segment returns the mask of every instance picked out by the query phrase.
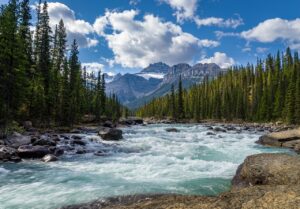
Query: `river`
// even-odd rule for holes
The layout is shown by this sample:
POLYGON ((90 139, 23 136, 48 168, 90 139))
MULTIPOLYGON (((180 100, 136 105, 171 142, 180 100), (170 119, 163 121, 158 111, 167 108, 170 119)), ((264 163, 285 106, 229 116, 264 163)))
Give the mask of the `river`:
POLYGON ((229 189, 231 180, 235 173, 237 168, 248 155, 271 152, 288 152, 284 149, 266 148, 254 143, 264 132, 244 131, 227 131, 226 133, 220 132, 215 135, 208 135, 208 127, 200 125, 161 125, 137 126, 123 129, 124 133, 124 140, 117 142, 105 142, 105 144, 90 142, 98 136, 91 134, 86 134, 84 139, 90 148, 96 151, 102 150, 105 156, 96 156, 92 153, 82 155, 66 154, 57 162, 47 164, 37 161, 27 161, 16 164, 8 163, 0 164, 0 209, 32 209, 37 208, 52 209, 71 204, 84 203, 100 198, 123 195, 163 193, 193 194, 200 195, 216 195, 229 189), (164 130, 171 127, 179 129, 180 133, 169 133, 164 130))

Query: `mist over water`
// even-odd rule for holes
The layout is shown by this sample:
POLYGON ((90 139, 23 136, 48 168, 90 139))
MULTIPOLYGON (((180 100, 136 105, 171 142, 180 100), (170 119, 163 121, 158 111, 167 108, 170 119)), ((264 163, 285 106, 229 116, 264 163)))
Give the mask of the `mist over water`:
POLYGON ((86 135, 85 139, 88 143, 88 148, 95 151, 104 150, 107 155, 99 157, 92 153, 81 155, 66 154, 60 161, 46 164, 38 161, 27 161, 17 164, 0 164, 0 208, 6 209, 29 208, 38 208, 51 209, 66 205, 87 202, 101 198, 122 195, 153 193, 172 193, 206 195, 216 195, 229 189, 231 180, 235 173, 238 166, 244 161, 245 157, 254 154, 270 152, 286 152, 286 150, 263 147, 254 143, 263 133, 229 131, 225 133, 218 133, 212 136, 207 135, 208 128, 201 125, 152 125, 148 126, 140 126, 123 129, 124 133, 124 140, 117 142, 107 142, 103 144, 89 142, 98 137, 94 135, 86 135), (179 129, 180 133, 169 133, 164 130, 171 127, 179 129))

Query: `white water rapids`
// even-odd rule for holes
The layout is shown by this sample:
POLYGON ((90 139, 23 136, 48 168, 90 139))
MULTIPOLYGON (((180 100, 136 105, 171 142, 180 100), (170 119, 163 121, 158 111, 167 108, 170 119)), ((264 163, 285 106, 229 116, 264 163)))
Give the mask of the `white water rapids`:
MULTIPOLYGON (((92 153, 81 155, 66 154, 57 162, 47 164, 37 161, 27 161, 16 164, 8 163, 0 164, 0 208, 4 209, 35 208, 52 209, 67 205, 87 202, 104 197, 138 194, 169 193, 209 195, 216 195, 229 189, 231 180, 235 173, 238 166, 242 163, 246 156, 264 152, 285 152, 287 150, 268 148, 255 144, 262 132, 258 133, 246 131, 230 131, 219 133, 215 135, 207 135, 208 128, 201 125, 150 125, 148 126, 136 126, 124 129, 124 140, 117 142, 106 142, 106 146, 90 142, 88 146, 92 149, 99 150, 106 150, 107 156, 96 156, 92 153), (179 129, 180 133, 169 133, 164 130, 171 127, 179 129)), ((98 137, 94 135, 85 135, 85 141, 98 137)))

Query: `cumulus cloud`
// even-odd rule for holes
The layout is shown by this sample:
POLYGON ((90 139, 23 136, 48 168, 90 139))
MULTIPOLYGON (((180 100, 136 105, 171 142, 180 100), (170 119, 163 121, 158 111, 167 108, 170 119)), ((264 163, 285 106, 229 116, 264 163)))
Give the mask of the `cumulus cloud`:
POLYGON ((288 45, 289 45, 293 48, 298 49, 300 48, 300 19, 298 18, 294 20, 287 20, 279 18, 275 18, 273 19, 269 19, 259 24, 255 27, 247 31, 245 31, 240 34, 242 38, 243 38, 249 41, 256 41, 264 43, 269 43, 273 42, 277 40, 281 40, 286 41, 288 45))
POLYGON ((197 25, 198 27, 207 26, 214 26, 230 28, 236 28, 239 26, 244 24, 243 20, 242 18, 238 16, 238 18, 231 18, 227 19, 216 17, 201 18, 195 14, 197 10, 198 4, 198 0, 161 0, 159 1, 164 2, 171 6, 171 7, 175 12, 174 11, 174 16, 176 16, 178 22, 182 23, 185 20, 190 20, 194 21, 197 25))
POLYGON ((196 23, 199 27, 204 26, 214 26, 230 28, 236 28, 239 26, 244 24, 243 20, 241 17, 235 18, 237 19, 232 18, 228 19, 213 17, 206 18, 202 19, 198 17, 196 17, 195 20, 196 23))
POLYGON ((95 31, 106 39, 108 46, 114 53, 114 63, 122 65, 124 67, 135 68, 145 67, 152 63, 162 61, 170 65, 176 64, 180 62, 189 62, 193 60, 195 55, 200 54, 203 47, 214 47, 219 45, 218 42, 210 40, 201 40, 191 34, 183 32, 181 27, 170 22, 164 22, 159 18, 150 14, 144 16, 142 20, 137 20, 135 19, 139 12, 135 10, 127 10, 122 12, 110 11, 106 11, 104 16, 97 18, 94 24, 95 31), (106 33, 106 29, 109 29, 109 33, 106 33))
POLYGON ((96 39, 89 37, 94 33, 94 29, 93 26, 89 23, 83 20, 76 19, 75 12, 69 8, 69 7, 64 4, 57 2, 52 2, 48 3, 48 9, 50 20, 50 25, 54 31, 55 26, 58 24, 61 19, 63 19, 67 30, 68 38, 69 41, 76 39, 80 47, 89 47, 96 46, 98 43, 97 39, 96 39))
POLYGON ((219 52, 215 52, 213 57, 207 58, 201 60, 200 63, 204 64, 207 63, 214 63, 218 65, 222 68, 228 68, 234 65, 235 63, 234 59, 228 56, 227 55, 227 54, 219 52))
POLYGON ((99 72, 99 71, 103 72, 104 70, 104 65, 100 63, 94 62, 90 62, 92 63, 82 63, 82 67, 86 68, 86 70, 89 74, 90 73, 94 72, 95 74, 99 72))
POLYGON ((175 11, 174 15, 176 16, 178 22, 181 22, 186 19, 193 19, 194 17, 194 15, 197 9, 197 0, 160 0, 170 5, 175 11))

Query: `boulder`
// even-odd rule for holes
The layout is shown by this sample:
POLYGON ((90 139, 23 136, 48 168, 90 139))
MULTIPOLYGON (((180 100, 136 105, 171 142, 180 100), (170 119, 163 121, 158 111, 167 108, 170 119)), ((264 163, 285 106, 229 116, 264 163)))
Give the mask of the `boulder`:
POLYGON ((271 146, 281 147, 285 147, 294 149, 298 145, 300 144, 300 129, 292 129, 294 130, 290 130, 284 131, 271 133, 263 136, 259 138, 260 139, 256 142, 259 144, 271 146))
POLYGON ((36 140, 33 142, 34 147, 35 146, 39 146, 37 145, 42 146, 56 146, 56 142, 49 139, 42 139, 44 138, 36 140))
POLYGON ((123 134, 122 130, 113 128, 105 128, 103 129, 99 132, 99 136, 104 140, 119 140, 123 138, 122 134, 123 134))
POLYGON ((211 132, 207 132, 206 135, 211 136, 217 135, 215 133, 211 132))
POLYGON ((20 157, 18 156, 17 151, 15 148, 4 146, 0 146, 0 161, 10 161, 17 162, 21 161, 20 157))
POLYGON ((64 154, 64 149, 63 148, 52 146, 54 147, 50 147, 49 149, 50 153, 58 157, 64 154))
POLYGON ((87 153, 87 151, 81 148, 80 147, 77 151, 76 149, 76 154, 83 154, 87 153))
POLYGON ((241 188, 250 186, 261 185, 291 185, 300 184, 300 158, 297 156, 293 156, 286 154, 260 154, 247 157, 243 164, 239 167, 235 176, 232 181, 233 187, 237 188, 241 188))
POLYGON ((103 127, 112 128, 116 127, 115 126, 112 121, 105 121, 103 125, 103 127))
POLYGON ((50 150, 46 147, 42 146, 38 146, 24 145, 25 146, 20 146, 18 149, 18 155, 22 158, 28 158, 30 159, 41 158, 48 154, 50 154, 50 150))
POLYGON ((140 125, 144 123, 143 119, 135 117, 127 117, 129 118, 124 118, 119 120, 119 124, 124 125, 140 125))
POLYGON ((168 129, 164 129, 168 132, 172 132, 176 133, 180 132, 178 129, 174 128, 166 128, 168 129))
POLYGON ((76 135, 74 135, 70 138, 77 140, 81 140, 82 138, 83 137, 76 135))
POLYGON ((85 142, 80 139, 74 139, 71 143, 72 145, 76 145, 85 146, 86 144, 86 142, 85 142))
POLYGON ((23 124, 23 128, 24 126, 25 130, 29 130, 32 129, 33 126, 31 121, 24 121, 23 124))
POLYGON ((28 145, 31 144, 31 137, 29 136, 25 136, 19 133, 15 132, 6 140, 6 144, 12 147, 17 148, 24 145, 28 145))
POLYGON ((226 130, 220 127, 215 127, 214 130, 216 132, 225 132, 223 133, 228 132, 226 130))
POLYGON ((48 163, 49 162, 53 162, 58 160, 58 159, 55 155, 49 154, 45 156, 42 158, 42 161, 48 163))

